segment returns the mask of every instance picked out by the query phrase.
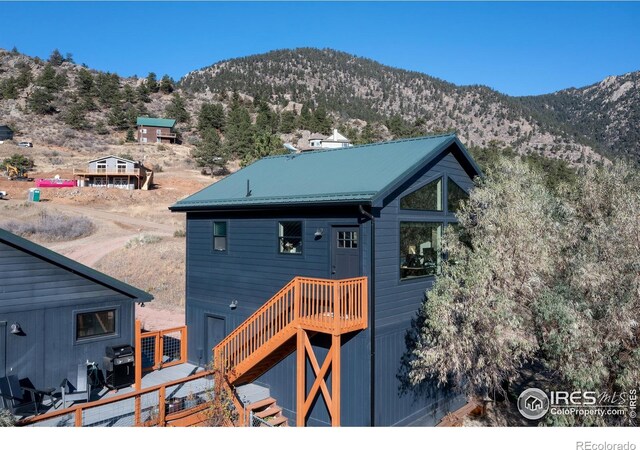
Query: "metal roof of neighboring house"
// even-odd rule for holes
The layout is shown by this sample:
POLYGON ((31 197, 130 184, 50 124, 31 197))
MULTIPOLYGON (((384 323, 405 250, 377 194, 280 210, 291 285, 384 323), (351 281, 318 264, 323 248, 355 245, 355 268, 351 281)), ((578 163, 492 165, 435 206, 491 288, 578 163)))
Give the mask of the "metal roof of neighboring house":
POLYGON ((129 163, 139 164, 139 161, 130 160, 128 159, 113 155, 109 155, 102 157, 93 159, 93 160, 88 161, 88 163, 105 160, 111 158, 113 158, 122 161, 131 162, 129 163))
POLYGON ((454 134, 443 135, 392 141, 338 149, 323 150, 287 155, 266 157, 174 204, 170 209, 174 211, 247 208, 265 206, 279 206, 327 203, 371 203, 445 151, 453 144, 457 145, 474 175, 482 173, 454 134), (247 196, 247 179, 251 195, 247 196))
POLYGON ((137 117, 137 125, 147 126, 160 127, 164 127, 171 128, 175 126, 176 120, 174 119, 155 118, 147 117, 137 117))
POLYGON ((41 259, 63 268, 123 294, 141 302, 147 302, 153 300, 153 296, 148 293, 86 266, 28 240, 0 228, 0 241, 33 255, 41 259))

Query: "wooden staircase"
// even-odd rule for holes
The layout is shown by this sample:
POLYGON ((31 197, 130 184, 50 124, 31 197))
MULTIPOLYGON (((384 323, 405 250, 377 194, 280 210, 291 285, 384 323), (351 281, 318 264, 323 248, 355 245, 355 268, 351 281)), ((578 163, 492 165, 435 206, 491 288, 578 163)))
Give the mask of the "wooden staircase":
MULTIPOLYGON (((339 377, 332 376, 332 395, 329 394, 325 379, 330 371, 335 374, 340 374, 340 335, 367 328, 368 318, 367 277, 339 280, 296 277, 283 288, 223 340, 213 349, 216 368, 222 371, 230 387, 252 382, 294 351, 298 351, 297 364, 297 426, 303 426, 315 396, 321 393, 330 411, 333 425, 339 425, 340 387, 339 377), (310 341, 310 336, 317 333, 325 333, 332 336, 332 345, 328 355, 321 367, 315 357, 310 341), (305 378, 307 356, 310 361, 316 377, 312 388, 306 393, 305 378)), ((241 417, 240 423, 245 425, 248 417, 241 417)))
MULTIPOLYGON (((249 413, 250 417, 253 416, 258 418, 265 422, 270 426, 275 427, 288 427, 288 419, 283 415, 281 407, 277 405, 276 400, 271 397, 268 398, 251 404, 249 404, 246 408, 249 413)), ((268 426, 258 420, 259 425, 254 422, 253 426, 268 426)))

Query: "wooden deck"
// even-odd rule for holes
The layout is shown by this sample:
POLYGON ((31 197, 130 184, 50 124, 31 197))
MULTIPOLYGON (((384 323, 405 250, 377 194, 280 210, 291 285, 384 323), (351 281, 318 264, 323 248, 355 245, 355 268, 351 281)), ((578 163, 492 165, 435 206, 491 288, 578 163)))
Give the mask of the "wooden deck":
POLYGON ((186 410, 204 404, 212 386, 212 378, 205 375, 203 368, 186 363, 147 373, 142 378, 142 388, 137 396, 134 386, 110 392, 104 388, 100 391, 94 391, 90 403, 75 403, 66 409, 62 409, 62 401, 57 401, 55 407, 49 406, 49 410, 38 416, 31 416, 22 420, 22 425, 47 427, 102 426, 110 427, 131 426, 142 424, 156 425, 160 410, 165 409, 165 417, 171 420, 171 414, 177 415, 186 410), (139 417, 136 417, 136 402, 140 403, 138 410, 139 417), (159 401, 163 397, 165 402, 162 409, 159 401))

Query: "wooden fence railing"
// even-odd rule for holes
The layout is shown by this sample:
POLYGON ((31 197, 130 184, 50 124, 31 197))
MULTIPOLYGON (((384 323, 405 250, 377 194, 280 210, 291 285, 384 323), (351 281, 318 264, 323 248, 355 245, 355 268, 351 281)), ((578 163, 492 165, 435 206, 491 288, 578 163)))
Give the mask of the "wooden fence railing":
POLYGON ((84 427, 91 426, 185 426, 207 424, 207 409, 210 402, 210 391, 214 372, 204 371, 190 376, 132 392, 88 403, 79 404, 68 408, 24 419, 19 422, 18 426, 84 427))
POLYGON ((187 326, 182 326, 169 329, 155 331, 141 332, 135 346, 140 346, 141 352, 142 371, 146 372, 179 364, 185 363, 187 359, 187 326))

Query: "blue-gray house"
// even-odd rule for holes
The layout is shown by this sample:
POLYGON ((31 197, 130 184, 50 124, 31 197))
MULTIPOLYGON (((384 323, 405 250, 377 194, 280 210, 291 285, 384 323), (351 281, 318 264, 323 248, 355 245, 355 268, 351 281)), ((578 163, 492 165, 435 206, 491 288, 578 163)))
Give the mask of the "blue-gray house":
POLYGON ((441 266, 440 240, 445 227, 456 222, 455 212, 481 171, 456 136, 449 134, 298 154, 267 157, 176 203, 169 209, 187 213, 186 321, 189 328, 188 360, 201 365, 211 360, 214 346, 216 354, 235 375, 230 378, 234 385, 251 382, 267 387, 287 416, 301 425, 383 426, 436 424, 447 412, 460 408, 466 399, 438 388, 401 390, 398 376, 406 347, 405 334, 441 266))
POLYGON ((88 361, 102 363, 106 347, 125 344, 134 345, 134 307, 136 302, 147 302, 153 299, 151 295, 0 228, 0 377, 13 375, 39 388, 50 387, 54 388, 81 364, 88 361))

